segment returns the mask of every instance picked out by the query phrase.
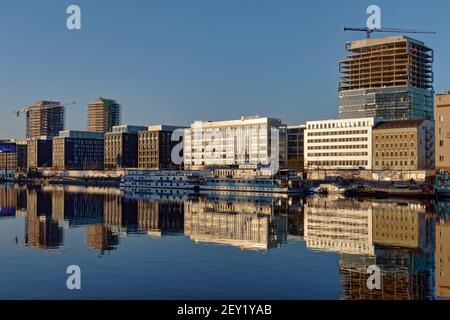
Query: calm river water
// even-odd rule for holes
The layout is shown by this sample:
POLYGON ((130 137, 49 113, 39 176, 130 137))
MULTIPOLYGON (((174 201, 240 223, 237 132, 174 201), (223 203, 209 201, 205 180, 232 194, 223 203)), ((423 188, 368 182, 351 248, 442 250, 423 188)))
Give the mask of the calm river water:
POLYGON ((305 199, 214 195, 195 196, 175 193, 165 194, 157 192, 146 194, 124 193, 116 189, 51 186, 39 188, 0 185, 0 299, 374 299, 450 299, 450 203, 440 203, 398 200, 377 200, 347 199, 339 196, 325 198, 313 197, 305 199), (68 290, 66 269, 73 264, 81 268, 81 290, 68 290), (381 288, 372 290, 367 288, 368 266, 379 266, 381 288))

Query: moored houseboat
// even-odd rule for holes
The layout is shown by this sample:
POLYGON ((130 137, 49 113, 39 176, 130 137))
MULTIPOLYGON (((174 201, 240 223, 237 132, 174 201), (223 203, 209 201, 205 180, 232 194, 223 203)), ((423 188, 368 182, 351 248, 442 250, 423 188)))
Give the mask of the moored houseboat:
POLYGON ((200 192, 235 192, 275 194, 304 194, 305 189, 303 180, 301 176, 296 174, 294 170, 280 170, 276 175, 269 175, 265 170, 242 168, 236 169, 222 169, 212 170, 210 175, 204 177, 200 186, 200 192))
POLYGON ((198 171, 146 171, 140 170, 129 171, 125 173, 121 180, 120 187, 122 189, 132 189, 136 192, 144 191, 150 189, 168 189, 175 190, 179 189, 186 190, 190 190, 196 192, 199 190, 200 178, 204 172, 198 171))

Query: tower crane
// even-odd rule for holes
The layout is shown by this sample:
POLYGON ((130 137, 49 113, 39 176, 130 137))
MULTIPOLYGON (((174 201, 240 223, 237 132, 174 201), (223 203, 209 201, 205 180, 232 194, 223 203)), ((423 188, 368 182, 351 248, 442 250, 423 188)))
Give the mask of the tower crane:
POLYGON ((365 32, 366 34, 366 38, 369 39, 371 38, 371 34, 375 32, 397 33, 405 33, 426 34, 437 34, 437 33, 433 31, 421 30, 403 29, 399 28, 383 28, 379 29, 375 28, 374 29, 366 27, 362 28, 356 28, 344 27, 343 31, 356 31, 365 32))
MULTIPOLYGON (((63 107, 73 105, 77 103, 74 101, 71 102, 63 103, 57 103, 45 105, 45 103, 42 107, 42 110, 46 110, 55 108, 59 107, 63 107)), ((25 113, 31 110, 32 106, 28 106, 21 109, 19 109, 13 112, 16 114, 17 118, 18 116, 19 118, 22 113, 25 113)))

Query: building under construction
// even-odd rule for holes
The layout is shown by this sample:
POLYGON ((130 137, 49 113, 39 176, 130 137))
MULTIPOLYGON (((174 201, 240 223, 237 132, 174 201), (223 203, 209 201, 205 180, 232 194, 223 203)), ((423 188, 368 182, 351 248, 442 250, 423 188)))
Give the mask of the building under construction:
POLYGON ((381 38, 372 38, 350 42, 346 44, 347 57, 340 62, 339 115, 341 119, 367 117, 381 117, 386 120, 401 119, 434 119, 433 112, 434 105, 433 88, 433 50, 425 46, 424 43, 405 36, 392 36, 381 38))
POLYGON ((111 132, 114 126, 119 126, 120 124, 121 115, 120 111, 121 107, 116 101, 102 98, 99 98, 93 102, 89 104, 88 109, 88 131, 104 133, 111 132))
POLYGON ((27 139, 32 138, 36 138, 44 136, 51 137, 58 136, 59 132, 64 130, 64 106, 62 106, 60 102, 44 101, 39 101, 33 106, 29 107, 26 111, 26 135, 27 139))

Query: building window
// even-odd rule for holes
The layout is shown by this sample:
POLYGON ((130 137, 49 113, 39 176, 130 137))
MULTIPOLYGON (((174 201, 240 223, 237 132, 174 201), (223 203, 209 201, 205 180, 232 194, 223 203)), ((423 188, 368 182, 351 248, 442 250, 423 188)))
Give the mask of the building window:
POLYGON ((439 146, 442 147, 444 146, 444 141, 442 140, 439 141, 439 146))
POLYGON ((442 124, 444 121, 444 116, 442 115, 439 117, 439 120, 442 124))

